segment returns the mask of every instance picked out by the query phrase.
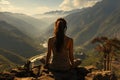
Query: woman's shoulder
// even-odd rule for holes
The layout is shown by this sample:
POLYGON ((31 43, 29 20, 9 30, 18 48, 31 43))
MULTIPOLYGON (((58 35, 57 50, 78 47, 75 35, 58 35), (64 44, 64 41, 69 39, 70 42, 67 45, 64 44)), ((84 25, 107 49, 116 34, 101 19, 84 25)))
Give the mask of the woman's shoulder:
POLYGON ((49 37, 48 41, 50 41, 54 40, 55 37, 53 36, 51 37, 49 37))

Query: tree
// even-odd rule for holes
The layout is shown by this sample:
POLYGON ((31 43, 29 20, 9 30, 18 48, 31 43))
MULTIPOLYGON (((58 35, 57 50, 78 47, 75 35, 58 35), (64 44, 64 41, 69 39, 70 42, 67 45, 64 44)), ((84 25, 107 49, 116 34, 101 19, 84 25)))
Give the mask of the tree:
POLYGON ((94 39, 93 38, 92 43, 98 43, 95 49, 99 52, 103 52, 104 53, 103 56, 104 64, 103 62, 104 70, 111 70, 111 65, 112 57, 116 55, 116 52, 117 54, 120 49, 120 40, 119 40, 116 38, 112 38, 110 39, 106 37, 98 37, 94 39))

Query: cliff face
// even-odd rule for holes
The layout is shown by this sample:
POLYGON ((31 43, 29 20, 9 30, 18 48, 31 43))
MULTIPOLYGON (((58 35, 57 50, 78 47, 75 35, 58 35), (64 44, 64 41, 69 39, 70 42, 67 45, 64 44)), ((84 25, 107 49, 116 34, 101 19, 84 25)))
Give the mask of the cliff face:
POLYGON ((32 70, 32 71, 27 70, 26 68, 22 69, 15 69, 10 72, 4 73, 0 73, 0 79, 3 80, 22 80, 20 79, 25 80, 60 80, 58 79, 63 80, 117 80, 117 78, 115 74, 110 71, 98 71, 96 70, 91 72, 90 70, 92 69, 93 70, 95 69, 91 68, 88 70, 87 68, 83 67, 79 67, 75 69, 67 71, 61 72, 55 72, 49 71, 45 69, 41 68, 43 66, 36 66, 38 67, 34 67, 32 70))

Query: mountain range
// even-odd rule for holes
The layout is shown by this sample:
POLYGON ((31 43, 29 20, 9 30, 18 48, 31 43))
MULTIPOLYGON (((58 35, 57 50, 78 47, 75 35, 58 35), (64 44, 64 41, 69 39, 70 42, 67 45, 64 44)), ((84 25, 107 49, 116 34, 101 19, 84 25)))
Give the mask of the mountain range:
POLYGON ((99 2, 94 6, 91 8, 87 8, 89 9, 82 11, 84 12, 72 14, 67 16, 66 18, 69 24, 68 26, 71 28, 75 27, 74 28, 74 30, 73 28, 71 32, 70 30, 71 35, 73 35, 75 40, 75 44, 78 45, 86 45, 90 42, 89 41, 98 36, 107 36, 112 37, 114 36, 115 38, 118 33, 119 35, 120 25, 120 14, 119 16, 120 12, 120 4, 119 6, 120 1, 118 0, 115 1, 111 0, 104 0, 101 2, 99 2))
MULTIPOLYGON (((51 21, 52 22, 55 22, 51 20, 50 24, 51 22, 51 25, 47 28, 46 26, 48 25, 47 22, 41 21, 43 20, 36 19, 32 17, 22 14, 6 12, 0 12, 0 68, 4 68, 4 66, 9 67, 9 65, 13 66, 17 64, 19 64, 19 65, 25 62, 27 58, 31 57, 38 54, 42 53, 44 49, 43 47, 39 45, 40 43, 40 42, 44 41, 43 37, 47 37, 52 35, 53 31, 54 23, 52 25, 51 21), (44 31, 46 33, 43 35, 44 31)), ((120 0, 114 0, 116 1, 110 0, 104 0, 102 1, 97 3, 92 7, 87 8, 82 10, 83 11, 79 10, 77 12, 71 13, 68 15, 64 17, 67 21, 68 23, 68 28, 67 33, 69 36, 74 38, 74 41, 75 47, 82 47, 80 46, 87 48, 91 47, 91 43, 90 45, 91 40, 98 36, 116 37, 120 39, 120 4, 120 0)), ((52 14, 57 12, 49 12, 45 14, 52 14)), ((61 11, 57 11, 58 14, 61 11)))
MULTIPOLYGON (((46 12, 42 14, 46 15, 66 15, 74 13, 79 12, 83 10, 84 10, 84 8, 82 9, 75 9, 67 11, 59 10, 46 12)), ((37 15, 39 15, 38 13, 37 15)))
POLYGON ((36 34, 32 34, 33 30, 35 33, 38 29, 35 28, 37 27, 31 26, 31 25, 33 21, 36 22, 36 26, 37 25, 38 25, 37 23, 41 23, 39 21, 39 20, 23 15, 10 13, 2 12, 0 12, 0 66, 1 70, 0 71, 5 69, 6 68, 8 69, 9 68, 16 65, 20 65, 24 64, 27 59, 31 57, 39 54, 43 52, 43 47, 39 45, 41 43, 38 43, 33 39, 39 35, 37 32, 38 35, 37 36, 33 36, 36 34), (29 22, 31 23, 28 23, 29 22))
MULTIPOLYGON (((99 36, 101 36, 116 37, 120 38, 120 9, 120 0, 114 0, 116 1, 110 0, 104 0, 102 1, 97 3, 92 7, 87 8, 80 12, 73 13, 68 15, 69 16, 63 17, 67 20, 68 24, 68 27, 67 34, 72 37, 74 38, 74 42, 75 46, 79 47, 80 46, 90 46, 87 44, 90 44, 90 41, 96 37, 99 36)), ((51 33, 50 35, 52 34, 53 30, 53 26, 55 25, 51 25, 47 32, 45 33, 51 33)))
POLYGON ((38 37, 42 35, 42 32, 46 25, 47 24, 43 21, 30 16, 23 14, 16 13, 4 12, 0 12, 0 21, 4 21, 14 26, 25 34, 28 35, 28 36, 33 38, 38 37))
POLYGON ((64 17, 70 14, 83 11, 84 9, 85 8, 81 9, 75 9, 67 11, 61 10, 55 10, 46 12, 42 14, 38 14, 34 15, 33 16, 39 19, 42 19, 43 21, 48 23, 48 28, 50 24, 51 25, 58 17, 64 17))

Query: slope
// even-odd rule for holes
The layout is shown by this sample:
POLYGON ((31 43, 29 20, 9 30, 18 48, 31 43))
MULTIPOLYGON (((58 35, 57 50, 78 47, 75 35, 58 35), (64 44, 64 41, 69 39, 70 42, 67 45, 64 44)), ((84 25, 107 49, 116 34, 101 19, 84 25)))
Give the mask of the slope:
POLYGON ((81 12, 71 14, 65 17, 67 19, 68 23, 69 29, 68 31, 70 35, 74 37, 76 47, 77 46, 84 46, 88 45, 93 38, 97 36, 109 36, 113 37, 114 36, 115 38, 115 35, 119 34, 120 26, 120 19, 119 15, 120 11, 120 1, 118 0, 115 1, 111 0, 104 0, 102 1, 97 3, 96 5, 81 12))
POLYGON ((24 57, 31 57, 32 56, 40 53, 40 51, 37 51, 35 47, 31 45, 33 44, 32 43, 33 41, 29 37, 25 35, 15 27, 13 25, 9 24, 8 23, 4 21, 0 21, 0 39, 1 37, 0 42, 0 48, 6 49, 6 50, 14 52, 19 55, 23 56, 24 57))
POLYGON ((41 21, 32 17, 22 14, 18 14, 7 12, 0 12, 0 21, 4 21, 14 26, 25 34, 32 38, 38 37, 41 33, 43 25, 41 25, 45 23, 41 21))

